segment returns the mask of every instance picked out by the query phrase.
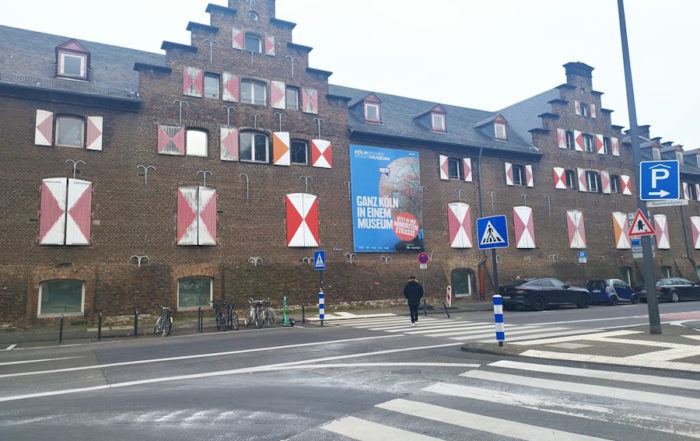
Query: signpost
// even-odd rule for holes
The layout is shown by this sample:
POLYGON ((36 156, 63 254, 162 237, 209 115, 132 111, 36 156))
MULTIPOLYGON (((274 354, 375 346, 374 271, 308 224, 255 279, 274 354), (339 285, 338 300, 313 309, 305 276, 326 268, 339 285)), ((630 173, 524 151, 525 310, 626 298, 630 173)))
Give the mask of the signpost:
POLYGON ((478 250, 492 249, 493 279, 494 290, 497 294, 499 289, 497 266, 497 261, 495 249, 500 248, 507 248, 509 244, 508 239, 506 217, 505 215, 496 215, 477 219, 477 230, 478 250))
POLYGON ((323 290, 323 272, 325 269, 325 250, 316 250, 314 253, 314 270, 320 272, 320 287, 318 295, 319 295, 319 316, 321 327, 323 327, 323 323, 325 316, 325 296, 323 290))
POLYGON ((427 305, 425 291, 425 271, 428 267, 429 257, 427 253, 421 252, 418 256, 419 267, 421 271, 421 285, 424 290, 423 301, 424 313, 427 317, 427 305))

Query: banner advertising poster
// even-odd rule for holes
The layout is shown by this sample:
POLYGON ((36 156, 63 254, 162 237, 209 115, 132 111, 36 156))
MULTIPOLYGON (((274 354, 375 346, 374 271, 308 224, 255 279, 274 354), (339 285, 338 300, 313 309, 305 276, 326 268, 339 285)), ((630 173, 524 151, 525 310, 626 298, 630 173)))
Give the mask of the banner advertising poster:
POLYGON ((420 176, 418 152, 350 144, 350 153, 354 252, 388 252, 423 251, 423 220, 422 215, 423 197, 420 176))

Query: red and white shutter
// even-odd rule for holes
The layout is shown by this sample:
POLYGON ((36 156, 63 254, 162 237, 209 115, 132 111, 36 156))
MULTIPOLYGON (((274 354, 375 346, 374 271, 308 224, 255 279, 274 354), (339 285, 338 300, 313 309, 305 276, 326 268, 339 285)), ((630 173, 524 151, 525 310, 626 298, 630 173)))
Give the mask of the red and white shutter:
POLYGON ((582 132, 575 130, 573 131, 575 144, 574 146, 576 151, 584 151, 583 144, 582 132))
POLYGON ((610 138, 611 146, 611 151, 613 156, 620 156, 619 138, 613 137, 610 138))
POLYGON ((159 125, 158 128, 158 154, 177 155, 181 156, 185 154, 185 131, 184 127, 159 125))
POLYGON ((624 195, 632 195, 631 185, 631 181, 630 176, 626 175, 620 175, 621 193, 624 195))
POLYGON ((48 111, 37 109, 36 113, 35 132, 35 145, 50 146, 53 144, 53 113, 48 111))
POLYGON ((103 138, 102 134, 103 126, 103 117, 99 116, 87 116, 87 129, 86 148, 87 150, 102 151, 102 142, 103 138))
POLYGON ((319 236, 318 201, 316 196, 308 194, 298 193, 285 195, 286 209, 287 247, 314 247, 319 245, 319 236))
POLYGON ((667 222, 666 215, 662 214, 655 214, 653 216, 655 233, 656 237, 656 245, 658 249, 670 249, 669 231, 667 222))
POLYGON ((198 187, 180 187, 178 191, 177 216, 177 245, 197 245, 198 223, 197 204, 198 206, 198 187))
POLYGON ((689 192, 688 184, 687 182, 683 182, 682 185, 683 185, 683 189, 684 199, 688 200, 690 199, 689 192))
POLYGON ((617 212, 612 212, 613 221, 613 225, 615 245, 617 249, 631 249, 631 243, 628 234, 628 225, 627 216, 625 213, 617 212))
POLYGON ((290 166, 291 153, 290 152, 290 132, 273 132, 273 164, 279 166, 290 166))
POLYGON ((534 182, 532 169, 532 165, 525 165, 525 170, 526 186, 529 187, 534 187, 534 182))
POLYGON ((229 72, 223 72, 223 89, 222 100, 230 102, 239 102, 239 94, 240 88, 239 77, 229 72))
POLYGON ((471 227, 470 206, 465 203, 457 202, 448 204, 448 229, 451 248, 472 248, 472 236, 471 227))
POLYGON ((514 185, 513 178, 513 173, 512 164, 508 162, 505 162, 505 171, 506 185, 508 186, 512 186, 514 185))
POLYGON ((217 208, 217 193, 215 189, 200 186, 198 198, 198 245, 216 245, 217 208))
POLYGON ((576 100, 574 101, 575 109, 575 114, 577 115, 581 115, 581 105, 580 101, 576 100))
POLYGON ((577 174, 579 191, 582 192, 587 192, 586 170, 587 169, 577 168, 577 174))
POLYGON ((302 108, 303 112, 307 113, 318 114, 318 93, 316 89, 302 87, 302 108))
POLYGON ((443 155, 439 155, 439 165, 440 179, 443 180, 448 180, 449 178, 449 174, 448 157, 443 155))
POLYGON ((271 107, 279 109, 285 109, 285 83, 281 81, 271 81, 270 85, 271 93, 271 107))
POLYGON ((565 169, 561 167, 553 167, 553 183, 555 189, 567 189, 566 184, 565 169))
POLYGON ((590 114, 591 118, 597 118, 596 109, 596 108, 595 104, 590 104, 590 114))
POLYGON ((68 187, 66 217, 66 232, 65 245, 89 245, 91 241, 91 207, 92 183, 86 181, 74 179, 68 179, 68 187))
POLYGON ((581 249, 586 248, 586 241, 584 224, 583 213, 578 210, 567 210, 567 224, 569 243, 570 248, 576 248, 581 249))
POLYGON ((696 196, 696 200, 699 201, 700 201, 700 184, 694 184, 695 186, 696 196))
POLYGON ((691 230, 694 249, 700 249, 700 216, 690 216, 691 230))
POLYGON ((239 150, 238 129, 235 128, 220 126, 220 159, 224 161, 238 161, 239 157, 239 150))
POLYGON ((558 148, 565 149, 567 148, 566 136, 566 132, 565 130, 561 128, 557 128, 557 144, 558 148))
POLYGON ((265 35, 264 44, 264 53, 269 56, 275 56, 275 37, 272 35, 267 34, 265 35))
POLYGON ((242 50, 244 47, 244 34, 241 30, 234 28, 232 28, 232 46, 234 49, 238 49, 242 50))
POLYGON ((204 74, 202 70, 197 68, 191 67, 184 67, 183 72, 183 94, 188 96, 203 97, 203 78, 204 74))
POLYGON ((595 137, 595 144, 596 152, 599 154, 605 154, 604 145, 604 138, 602 134, 596 134, 595 137))
POLYGON ((601 181, 602 193, 606 194, 610 194, 611 192, 611 184, 610 179, 609 172, 605 171, 601 171, 600 173, 601 181))
POLYGON ((39 230, 39 244, 44 245, 63 245, 65 242, 65 235, 67 182, 67 178, 48 178, 42 180, 39 230))
POLYGON ((311 139, 311 159, 313 167, 326 168, 332 168, 332 145, 330 141, 318 139, 311 139))
POLYGON ((463 162, 464 180, 466 182, 472 182, 473 178, 472 170, 472 166, 471 159, 469 158, 463 158, 463 162))
POLYGON ((534 223, 532 209, 531 207, 523 206, 513 207, 513 215, 516 246, 516 248, 536 248, 534 232, 534 223))

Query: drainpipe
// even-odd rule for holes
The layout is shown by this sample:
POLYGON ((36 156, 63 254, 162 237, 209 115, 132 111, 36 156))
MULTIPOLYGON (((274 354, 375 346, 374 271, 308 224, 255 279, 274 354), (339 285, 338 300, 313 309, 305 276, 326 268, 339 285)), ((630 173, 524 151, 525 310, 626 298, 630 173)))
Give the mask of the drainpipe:
POLYGON ((688 259, 693 265, 693 270, 696 280, 698 280, 698 276, 697 267, 695 260, 691 256, 691 252, 690 250, 688 236, 686 222, 686 217, 685 206, 681 204, 680 208, 682 225, 683 229, 684 242, 688 259))

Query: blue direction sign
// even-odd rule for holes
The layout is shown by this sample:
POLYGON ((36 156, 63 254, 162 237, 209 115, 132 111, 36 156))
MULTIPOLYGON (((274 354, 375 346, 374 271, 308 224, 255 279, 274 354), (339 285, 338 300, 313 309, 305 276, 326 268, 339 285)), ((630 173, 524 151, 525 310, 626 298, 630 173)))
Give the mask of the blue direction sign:
POLYGON ((314 270, 317 271, 321 271, 325 270, 325 250, 318 250, 314 252, 314 270))
POLYGON ((656 161, 644 161, 640 162, 640 199, 645 201, 654 200, 672 200, 679 199, 680 195, 680 186, 679 163, 677 160, 660 160, 656 161))
POLYGON ((498 248, 505 248, 509 247, 507 230, 506 215, 496 215, 498 216, 493 216, 477 219, 477 235, 478 247, 480 250, 498 248))

